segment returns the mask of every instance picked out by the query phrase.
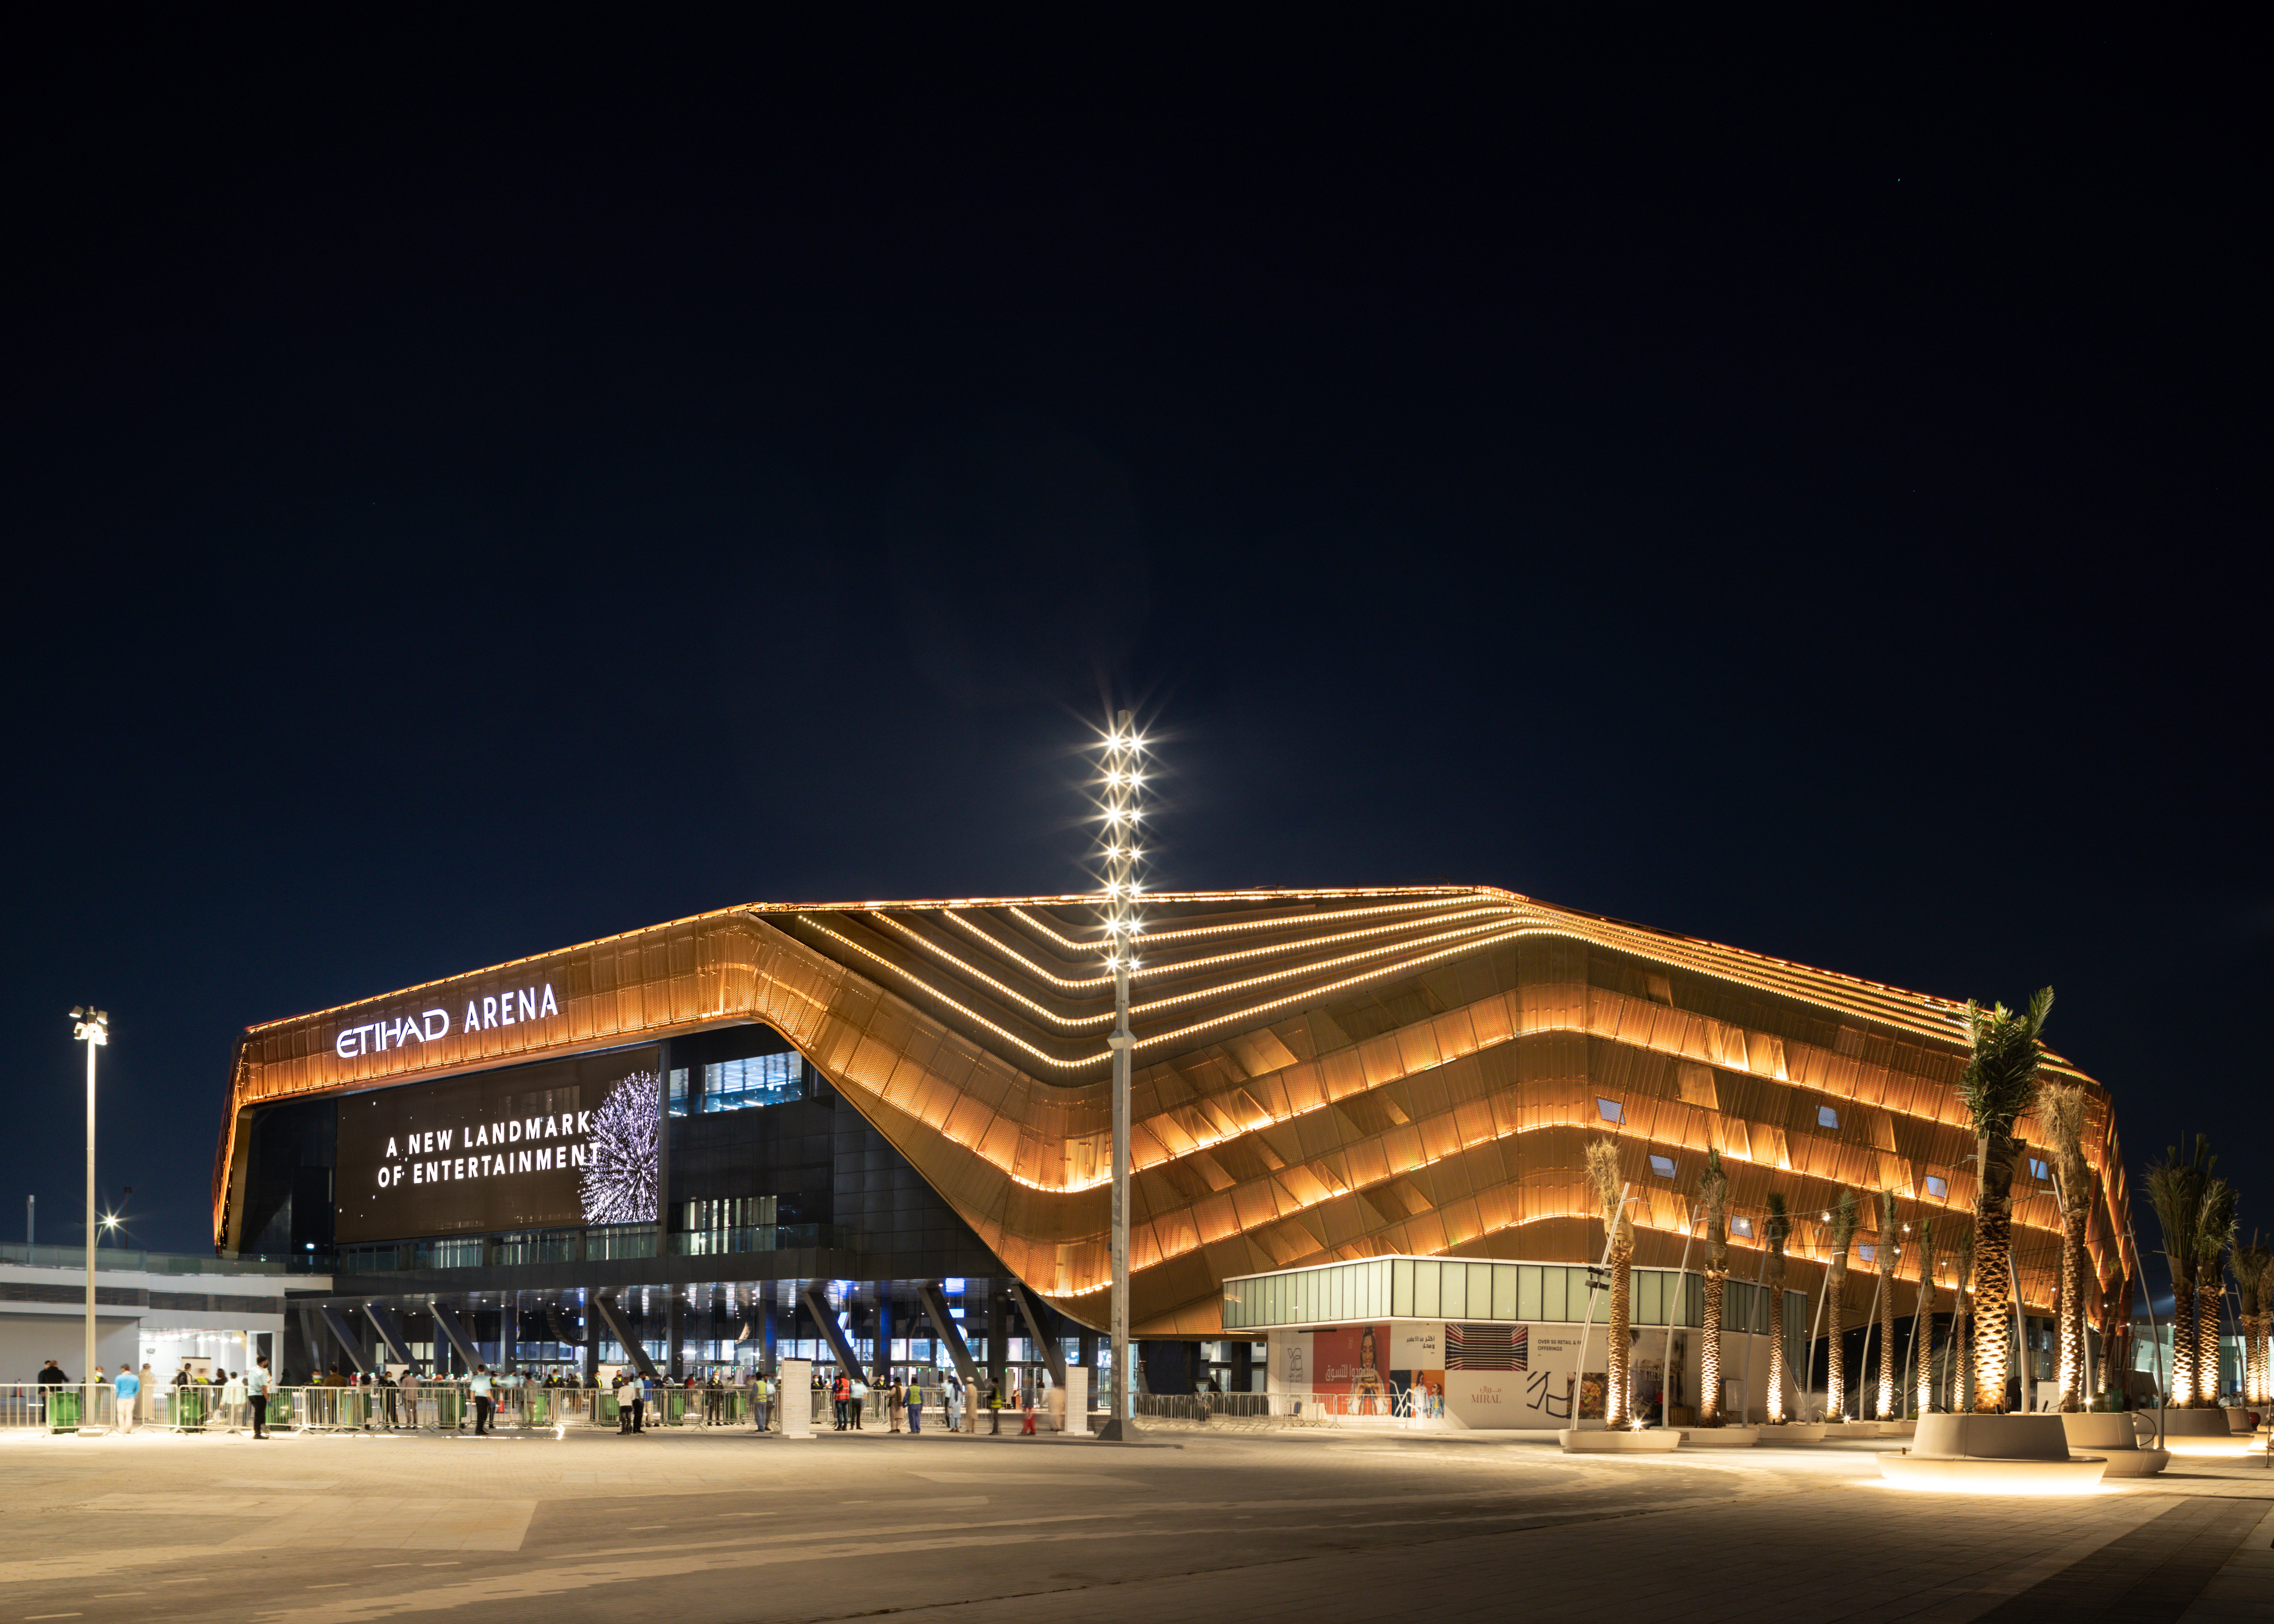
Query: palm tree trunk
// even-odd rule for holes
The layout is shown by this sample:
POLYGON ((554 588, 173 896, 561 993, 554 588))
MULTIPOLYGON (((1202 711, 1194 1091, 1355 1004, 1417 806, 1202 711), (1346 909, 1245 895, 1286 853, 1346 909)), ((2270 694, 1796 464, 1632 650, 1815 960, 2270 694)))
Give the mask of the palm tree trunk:
POLYGON ((1709 1266, 1704 1274, 1702 1325, 1700 1342, 1700 1389, 1697 1420, 1701 1426, 1712 1427, 1722 1425, 1721 1395, 1721 1359, 1726 1269, 1709 1266))
POLYGON ((2175 1280, 2169 1395, 2172 1408, 2193 1408, 2196 1406, 2195 1377, 2195 1341, 2194 1328, 2194 1289, 2192 1277, 2181 1276, 2175 1280))
POLYGON ((1998 1139, 1978 1139, 1981 1184, 1976 1205, 1973 1271, 1976 1318, 1973 1330, 1974 1413, 2005 1414, 2007 1380, 2011 1372, 2011 1288, 2009 1275, 2011 1229, 2011 1184, 2019 1145, 2009 1138, 1998 1139))
POLYGON ((2060 1408, 2065 1412, 2076 1412, 2082 1409, 2085 1357, 2082 1289, 2082 1266, 2086 1212, 2082 1199, 2067 1194, 2067 1209, 2065 1213, 2059 1284, 2059 1324, 2060 1408))
POLYGON ((1898 1382, 1894 1350, 1896 1317, 1894 1308, 1894 1249, 1883 1239, 1879 1259, 1881 1269, 1880 1311, 1880 1335, 1878 1417, 1881 1419, 1898 1419, 1901 1410, 1897 1400, 1898 1382))
POLYGON ((2202 1407, 2215 1407, 2219 1403, 2222 1371, 2220 1323, 2223 1284, 2216 1276, 2198 1285, 2196 1322, 2197 1387, 2202 1407))
POLYGON ((1782 1424, 1785 1419, 1783 1388, 1786 1377, 1784 1317, 1784 1260, 1781 1252, 1773 1254, 1766 1285, 1769 1291, 1770 1350, 1765 1414, 1771 1424, 1782 1424))
POLYGON ((1844 1252, 1832 1259, 1826 1290, 1828 1352, 1826 1418, 1831 1420, 1844 1419, 1845 1387, 1842 1298, 1848 1259, 1844 1252))
POLYGON ((1933 1275, 1934 1259, 1931 1252, 1923 1262, 1920 1311, 1916 1317, 1913 1354, 1916 1366, 1915 1402, 1917 1413, 1923 1417, 1935 1410, 1932 1372, 1934 1331, 1934 1304, 1936 1289, 1933 1275))
POLYGON ((1630 1306, 1631 1240, 1615 1242, 1612 1252, 1612 1288, 1607 1367, 1606 1425, 1612 1429, 1630 1425, 1630 1306))
POLYGON ((1954 1307, 1951 1358, 1951 1412, 1962 1414, 1969 1412, 1972 1408, 1971 1335, 1969 1281, 1962 1279, 1958 1285, 1954 1307))

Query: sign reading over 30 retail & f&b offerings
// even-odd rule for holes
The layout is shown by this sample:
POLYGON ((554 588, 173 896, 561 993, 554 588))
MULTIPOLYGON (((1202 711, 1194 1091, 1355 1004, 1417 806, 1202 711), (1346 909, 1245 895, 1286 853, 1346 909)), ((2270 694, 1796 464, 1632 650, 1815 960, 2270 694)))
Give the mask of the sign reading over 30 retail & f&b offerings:
POLYGON ((339 1102, 335 1236, 343 1243, 535 1227, 644 1222, 655 1218, 661 1122, 653 1047, 536 1064, 345 1097, 339 1102))
MULTIPOLYGON (((335 1040, 335 1053, 343 1059, 439 1041, 453 1029, 450 1010, 437 1007, 418 1013, 339 1028, 335 1040)), ((460 1029, 466 1033, 508 1026, 560 1014, 553 986, 548 982, 468 999, 460 1029)))

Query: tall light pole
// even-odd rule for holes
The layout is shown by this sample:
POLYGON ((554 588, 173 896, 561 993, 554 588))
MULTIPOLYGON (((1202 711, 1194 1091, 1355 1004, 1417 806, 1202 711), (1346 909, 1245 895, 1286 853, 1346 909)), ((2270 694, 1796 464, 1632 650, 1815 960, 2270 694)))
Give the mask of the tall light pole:
POLYGON ((1138 899, 1142 886, 1137 876, 1142 747, 1128 710, 1118 711, 1104 741, 1103 922, 1106 963, 1113 976, 1117 1021, 1108 1041, 1112 1058, 1112 1200, 1111 1205, 1111 1414, 1100 1437, 1118 1440, 1128 1432, 1131 1413, 1129 1347, 1129 1263, 1130 1099, 1133 1040, 1129 1018, 1131 979, 1137 938, 1141 930, 1138 899))
POLYGON ((82 1423, 91 1423, 96 1355, 96 1250, 95 1147, 96 1049, 108 1042, 108 1012, 76 1005, 71 1012, 75 1023, 74 1038, 87 1044, 87 1095, 85 1244, 85 1320, 82 1381, 87 1384, 87 1397, 83 1402, 82 1423))

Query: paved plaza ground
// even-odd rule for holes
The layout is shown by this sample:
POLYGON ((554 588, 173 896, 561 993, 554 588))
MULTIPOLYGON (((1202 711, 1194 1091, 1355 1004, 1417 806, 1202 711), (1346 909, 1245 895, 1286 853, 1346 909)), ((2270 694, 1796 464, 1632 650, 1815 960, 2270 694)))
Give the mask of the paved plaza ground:
POLYGON ((871 1432, 794 1441, 730 1432, 458 1439, 429 1435, 0 1437, 1 1620, 251 1620, 261 1624, 355 1624, 398 1617, 553 1621, 834 1620, 862 1616, 992 1624, 1207 1618, 1335 1621, 1577 1619, 2024 1620, 2274 1620, 2274 1472, 2252 1463, 2175 1465, 2168 1475, 2079 1499, 1962 1498, 1888 1489, 1864 1444, 1620 1459, 1571 1458, 1537 1442, 1342 1433, 1220 1433, 1157 1432, 1144 1445, 871 1432))

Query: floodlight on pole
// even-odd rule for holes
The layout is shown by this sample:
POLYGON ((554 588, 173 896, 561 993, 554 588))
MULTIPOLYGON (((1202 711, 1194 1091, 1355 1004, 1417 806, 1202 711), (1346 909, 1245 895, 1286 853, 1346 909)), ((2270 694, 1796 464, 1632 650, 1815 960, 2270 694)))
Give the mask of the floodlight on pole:
POLYGON ((85 1244, 85 1317, 82 1380, 87 1385, 81 1410, 82 1423, 92 1422, 96 1375, 96 1267, 95 1132, 96 1049, 108 1042, 108 1012, 73 1006, 74 1038, 87 1044, 86 1216, 85 1244))
POLYGON ((1132 1402, 1129 1340, 1130 1090, 1133 1038, 1130 1025, 1130 987, 1142 923, 1139 899, 1142 890, 1140 868, 1143 745, 1129 710, 1118 710, 1103 740, 1101 925, 1104 961, 1113 978, 1116 1019, 1108 1043, 1112 1054, 1112 1169, 1110 1415, 1101 1435, 1111 1440, 1124 1436, 1130 1427, 1132 1402))

